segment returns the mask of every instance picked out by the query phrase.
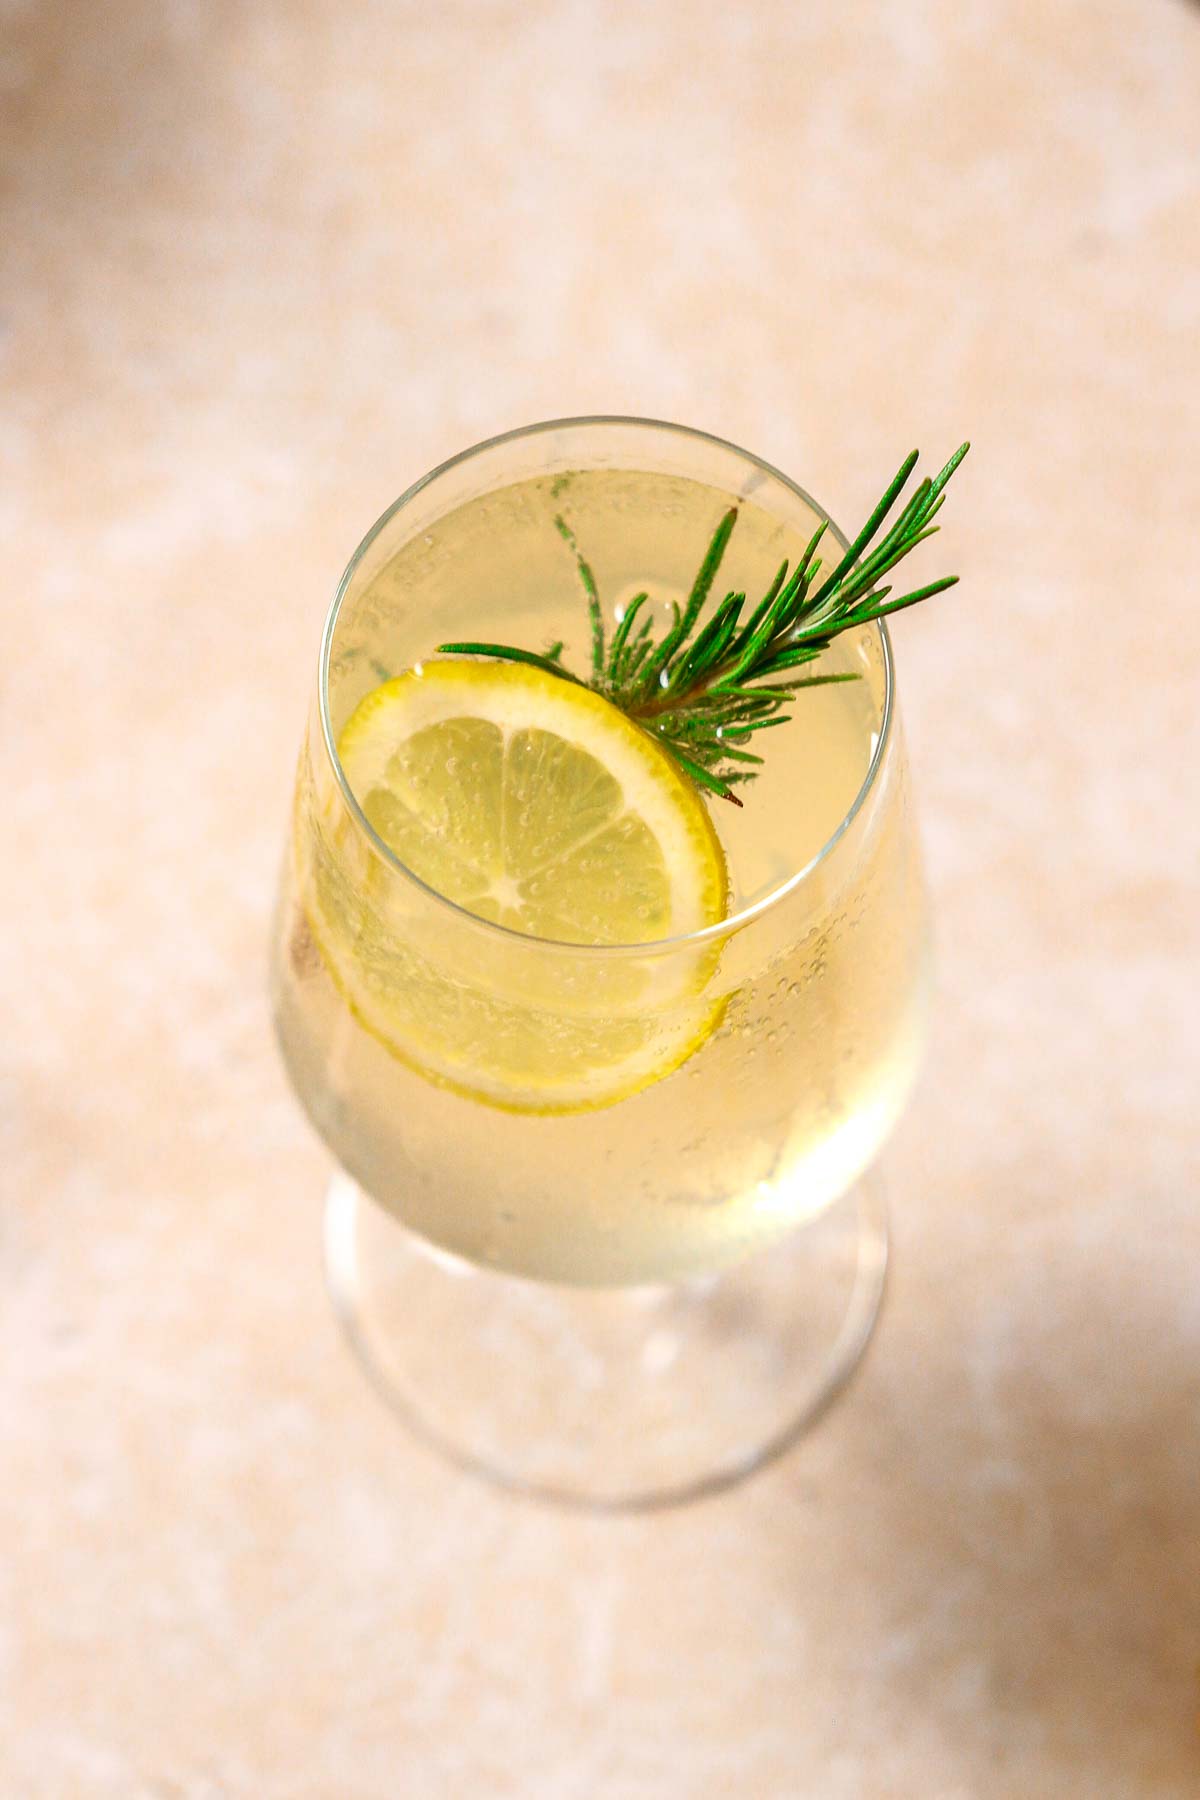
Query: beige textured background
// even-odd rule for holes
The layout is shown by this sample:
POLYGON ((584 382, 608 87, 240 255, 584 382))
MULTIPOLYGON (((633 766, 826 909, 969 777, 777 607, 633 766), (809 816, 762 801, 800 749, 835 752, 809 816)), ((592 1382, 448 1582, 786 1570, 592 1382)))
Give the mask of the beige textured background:
POLYGON ((1200 1158, 1197 1147, 1200 818, 1200 9, 1181 0, 897 0, 880 6, 613 0, 294 1, 0 0, 0 539, 3 543, 0 1344, 0 1794, 7 1800, 391 1800, 398 1796, 947 1800, 1200 1794, 1200 1158), (263 1006, 263 945, 294 749, 326 597, 357 534, 414 475, 475 438, 540 416, 596 409, 666 415, 730 435, 792 471, 849 521, 913 441, 934 456, 973 436, 943 542, 965 586, 896 633, 939 925, 943 990, 928 1075, 890 1156, 897 1258, 890 1303, 866 1370, 839 1407, 786 1464, 719 1502, 642 1522, 577 1521, 505 1501, 447 1472, 392 1428, 341 1345, 321 1289, 316 1225, 327 1161, 283 1086, 263 1006))

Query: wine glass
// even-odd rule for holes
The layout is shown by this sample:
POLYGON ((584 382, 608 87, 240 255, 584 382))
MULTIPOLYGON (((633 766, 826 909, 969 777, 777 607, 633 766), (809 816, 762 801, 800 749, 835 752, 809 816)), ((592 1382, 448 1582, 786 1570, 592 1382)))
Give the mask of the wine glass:
POLYGON ((837 1391, 860 1358, 880 1306, 887 1252, 886 1220, 874 1160, 909 1093, 922 1046, 928 982, 927 920, 887 628, 876 622, 846 633, 824 654, 856 679, 801 694, 739 809, 710 802, 730 873, 730 909, 723 921, 674 940, 583 945, 531 937, 476 916, 421 882, 385 844, 347 780, 337 749, 346 720, 370 690, 459 638, 580 647, 587 629, 556 520, 567 509, 611 620, 643 588, 663 607, 686 590, 716 516, 738 505, 730 585, 764 584, 783 555, 794 559, 826 513, 795 484, 756 457, 701 432, 642 419, 592 418, 543 423, 478 444, 417 482, 372 527, 349 562, 328 614, 298 776, 274 940, 271 993, 281 1050, 298 1097, 339 1163, 326 1204, 325 1241, 329 1290, 351 1342, 381 1393, 425 1440, 490 1479, 568 1503, 613 1509, 669 1503, 730 1483, 792 1443, 837 1391))

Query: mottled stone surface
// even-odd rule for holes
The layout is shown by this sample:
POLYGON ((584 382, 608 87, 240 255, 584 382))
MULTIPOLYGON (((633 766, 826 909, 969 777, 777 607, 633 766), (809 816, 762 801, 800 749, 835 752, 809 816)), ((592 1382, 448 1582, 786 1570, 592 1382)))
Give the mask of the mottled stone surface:
POLYGON ((0 946, 0 1792, 6 1800, 392 1800, 399 1795, 631 1800, 992 1800, 1200 1793, 1200 1157, 1197 1146, 1200 821, 1200 10, 1179 0, 935 0, 878 6, 476 0, 402 3, 3 0, 0 6, 0 524, 5 553, 0 710, 4 933, 0 946), (679 417, 755 447, 852 519, 912 441, 936 454, 971 433, 944 549, 967 583, 896 633, 940 935, 941 1003, 927 1076, 890 1156, 897 1258, 889 1309, 860 1381, 789 1461, 721 1501, 643 1521, 574 1520, 505 1501, 448 1472, 393 1428, 342 1347, 322 1291, 316 1225, 327 1162, 284 1087, 264 1015, 263 946, 296 739, 326 597, 357 534, 414 475, 475 438, 540 416, 598 409, 679 417))

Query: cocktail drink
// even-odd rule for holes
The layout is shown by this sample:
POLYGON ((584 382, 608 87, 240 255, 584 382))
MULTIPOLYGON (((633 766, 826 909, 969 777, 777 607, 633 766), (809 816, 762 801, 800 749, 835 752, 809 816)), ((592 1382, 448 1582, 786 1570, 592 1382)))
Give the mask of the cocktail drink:
MULTIPOLYGON (((483 1361, 503 1383, 523 1381, 522 1308, 605 1363, 617 1310, 624 1366, 601 1406, 632 1407, 628 1385, 650 1379, 644 1345, 686 1306, 688 1353, 739 1284, 753 1338, 755 1294, 782 1241, 803 1260, 805 1228, 854 1191, 904 1104, 920 1056, 927 989, 926 915, 886 628, 874 619, 841 627, 809 655, 776 656, 775 699, 737 713, 721 694, 752 691, 729 661, 784 565, 800 571, 818 528, 826 580, 847 547, 807 495, 757 460, 703 435, 639 421, 591 420, 536 427, 469 451, 408 492, 368 535, 345 575, 325 629, 317 692, 299 765, 274 953, 273 994, 280 1044, 297 1093, 343 1169, 338 1216, 358 1324, 376 1373, 433 1436, 512 1479, 610 1500, 701 1484, 754 1459, 750 1444, 704 1443, 659 1471, 652 1459, 624 1481, 608 1453, 605 1479, 546 1462, 544 1416, 534 1460, 438 1414, 420 1327, 457 1333, 442 1358, 483 1361), (744 595, 721 662, 721 618, 689 670, 683 661, 729 596, 744 595), (732 514, 702 606, 695 604, 700 559, 732 514), (657 672, 654 663, 692 599, 696 626, 657 672), (441 650, 439 646, 525 646, 528 660, 441 650), (490 1308, 492 1345, 466 1341, 490 1308), (364 1306, 362 1288, 379 1276, 387 1293, 364 1306), (707 708, 721 742, 690 722, 707 708)), ((825 1343, 805 1346, 804 1408, 815 1404, 813 1355, 833 1382, 825 1343)), ((867 1228, 856 1213, 834 1255, 842 1265, 867 1228)), ((557 1397, 578 1435, 586 1397, 557 1397)), ((771 1443, 790 1421, 771 1417, 771 1443)))

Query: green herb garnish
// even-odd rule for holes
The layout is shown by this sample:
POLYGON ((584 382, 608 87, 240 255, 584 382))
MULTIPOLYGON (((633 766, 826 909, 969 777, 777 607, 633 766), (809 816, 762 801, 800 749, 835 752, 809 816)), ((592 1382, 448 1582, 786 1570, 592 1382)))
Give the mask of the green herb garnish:
POLYGON ((736 506, 725 513, 715 531, 684 608, 673 605, 673 622, 656 638, 648 592, 634 597, 608 639, 596 582, 568 524, 558 515, 555 526, 573 551, 588 606, 591 630, 591 678, 583 683, 561 663, 562 643, 541 654, 493 643, 458 642, 439 645, 441 653, 483 656, 533 665, 598 692, 650 732, 699 786, 740 806, 733 787, 753 779, 764 758, 747 747, 758 732, 787 722, 795 694, 803 689, 860 678, 853 673, 797 674, 820 656, 838 634, 917 603, 956 584, 958 576, 946 576, 896 598, 878 581, 939 527, 931 523, 944 501, 944 488, 970 447, 964 442, 935 478, 923 477, 879 541, 874 543, 919 458, 916 450, 907 457, 857 537, 818 586, 822 559, 816 554, 827 526, 819 526, 794 570, 785 559, 763 597, 743 623, 746 594, 730 591, 701 619, 738 515, 736 506))

